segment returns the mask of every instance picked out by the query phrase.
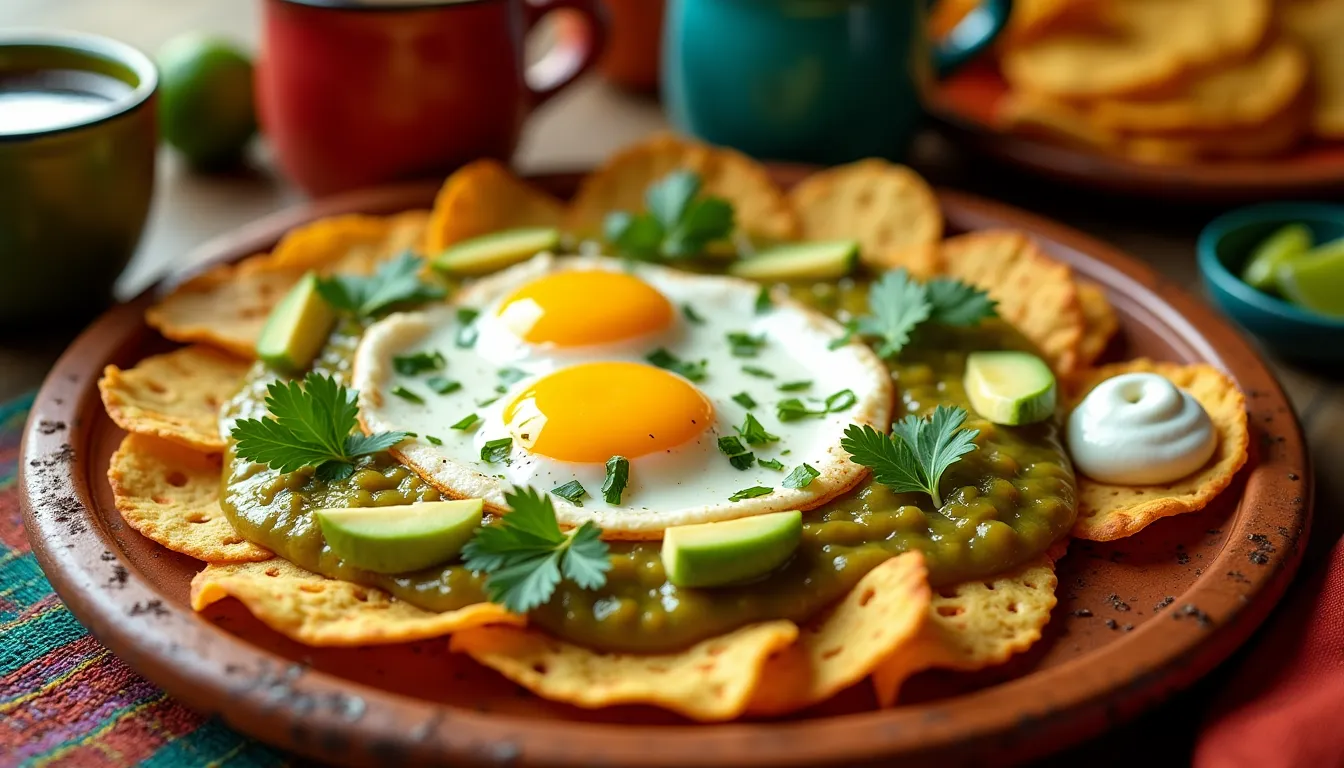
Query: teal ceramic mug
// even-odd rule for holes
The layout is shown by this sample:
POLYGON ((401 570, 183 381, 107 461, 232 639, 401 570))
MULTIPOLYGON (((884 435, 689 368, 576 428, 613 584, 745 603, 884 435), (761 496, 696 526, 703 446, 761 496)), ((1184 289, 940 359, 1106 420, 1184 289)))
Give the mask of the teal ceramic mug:
POLYGON ((945 74, 986 47, 1007 22, 1011 0, 985 0, 945 40, 935 45, 927 38, 926 0, 669 0, 664 28, 663 97, 676 128, 713 143, 734 147, 757 157, 833 164, 873 156, 899 159, 905 154, 922 114, 919 95, 936 74, 945 74))
POLYGON ((144 54, 116 41, 81 33, 0 30, 0 333, 25 325, 67 325, 87 319, 110 302, 114 281, 135 252, 151 204, 157 137, 155 118, 156 67, 144 54))

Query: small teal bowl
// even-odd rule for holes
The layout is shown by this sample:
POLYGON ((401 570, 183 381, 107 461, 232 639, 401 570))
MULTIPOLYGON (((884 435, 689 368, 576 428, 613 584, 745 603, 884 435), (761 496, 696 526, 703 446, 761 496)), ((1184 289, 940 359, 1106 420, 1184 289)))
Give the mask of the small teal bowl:
POLYGON ((1240 280, 1238 276, 1256 245, 1285 224, 1302 223, 1311 229, 1317 244, 1344 237, 1344 205, 1284 202, 1255 205, 1234 210, 1215 219, 1202 230, 1197 243, 1198 264, 1207 290, 1222 310, 1247 331, 1260 339, 1268 351, 1286 358, 1321 363, 1344 363, 1344 318, 1334 318, 1309 311, 1255 289, 1240 280))

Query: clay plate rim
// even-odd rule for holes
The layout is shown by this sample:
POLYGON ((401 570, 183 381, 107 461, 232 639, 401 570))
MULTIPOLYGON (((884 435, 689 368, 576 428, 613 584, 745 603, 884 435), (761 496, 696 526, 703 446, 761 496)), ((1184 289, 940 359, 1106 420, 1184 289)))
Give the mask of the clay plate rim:
MULTIPOLYGON (((1055 255, 1106 287, 1120 311, 1142 308, 1179 332, 1190 353, 1230 372, 1247 393, 1251 418, 1284 439, 1250 468, 1229 542, 1179 601, 1198 604, 1209 621, 1153 621, 1113 640, 1103 651, 967 695, 897 709, 826 718, 702 726, 639 726, 531 720, 437 706, 312 671, 249 645, 158 595, 138 574, 135 562, 121 562, 111 533, 94 522, 87 455, 92 422, 103 417, 95 386, 104 362, 152 334, 141 319, 150 295, 113 309, 84 332, 58 361, 35 400, 21 452, 21 502, 32 549, 59 595, 98 639, 139 672, 194 708, 219 713, 228 724, 269 743, 323 759, 354 763, 513 765, 763 766, 879 763, 898 756, 922 765, 958 756, 994 754, 995 762, 1027 759, 1083 739, 1155 703, 1213 668, 1245 640, 1276 603, 1296 569, 1310 516, 1310 474, 1301 431, 1276 380, 1243 339, 1204 305, 1129 257, 1079 232, 1002 204, 954 192, 938 192, 949 221, 956 230, 1012 226, 1033 233, 1055 255), (1295 534, 1234 590, 1218 576, 1254 551, 1245 531, 1281 527, 1295 534), (305 708, 278 703, 277 699, 309 701, 305 708), (108 573, 119 573, 117 589, 110 588, 108 573)), ((203 246, 210 262, 236 259, 267 248, 284 231, 305 221, 342 212, 386 213, 429 204, 438 185, 422 183, 351 194, 280 212, 203 246)), ((777 165, 773 174, 784 185, 803 177, 808 169, 777 165)), ((537 182, 558 190, 572 189, 574 175, 539 177, 537 182)))
POLYGON ((937 84, 927 95, 926 108, 951 137, 982 154, 1058 181, 1128 195, 1140 195, 1184 202, 1235 203, 1327 194, 1344 190, 1344 145, 1310 142, 1282 157, 1170 165, 1142 163, 1067 144, 1013 134, 994 128, 989 117, 1008 88, 999 74, 988 65, 981 62, 937 84))

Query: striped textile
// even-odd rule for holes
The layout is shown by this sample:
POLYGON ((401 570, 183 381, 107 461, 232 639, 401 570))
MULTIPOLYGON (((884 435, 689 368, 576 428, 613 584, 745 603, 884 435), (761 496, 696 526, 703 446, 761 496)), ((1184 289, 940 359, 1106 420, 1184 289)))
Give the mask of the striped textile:
POLYGON ((140 765, 161 768, 184 766, 225 766, 243 768, 285 765, 285 759, 269 748, 231 730, 220 721, 194 713, 136 674, 87 633, 51 590, 31 552, 23 530, 17 495, 17 462, 20 437, 32 396, 0 407, 0 768, 48 766, 115 768, 140 765))

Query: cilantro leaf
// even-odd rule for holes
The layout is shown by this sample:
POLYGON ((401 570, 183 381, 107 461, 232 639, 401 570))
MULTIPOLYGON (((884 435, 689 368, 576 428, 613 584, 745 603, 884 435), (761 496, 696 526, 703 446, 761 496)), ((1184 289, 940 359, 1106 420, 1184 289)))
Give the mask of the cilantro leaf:
POLYGON ((645 193, 645 213, 618 211, 607 214, 603 227, 605 239, 614 246, 618 253, 628 258, 646 261, 691 257, 700 254, 710 242, 726 238, 734 231, 734 214, 732 206, 725 200, 715 197, 700 197, 701 179, 696 173, 684 169, 671 172, 650 186, 645 193))
POLYGON ((618 253, 626 257, 646 261, 657 260, 664 229, 654 217, 647 215, 636 215, 623 211, 609 213, 604 222, 604 235, 606 240, 613 245, 618 253))
POLYGON ((480 528, 463 549, 465 567, 487 574, 485 588, 490 599, 515 613, 525 613, 547 603, 562 580, 569 580, 581 588, 591 590, 604 586, 610 566, 609 548, 600 538, 601 530, 590 521, 567 534, 560 530, 551 499, 530 488, 516 487, 504 496, 511 509, 497 524, 480 528))
POLYGON ((885 435, 868 426, 849 425, 840 443, 855 462, 873 470, 874 479, 898 492, 923 492, 928 494, 937 508, 943 506, 939 486, 943 473, 966 454, 979 448, 974 441, 980 431, 961 428, 968 414, 963 408, 939 405, 927 420, 911 414, 893 425, 893 435, 885 435))
POLYGON ((653 365, 676 373, 693 382, 703 381, 707 375, 706 370, 707 360, 695 361, 684 361, 674 355, 663 348, 658 348, 646 357, 646 361, 653 365))
POLYGON ((666 230, 670 231, 676 227, 685 215, 690 204, 701 189, 701 178, 693 172, 685 170, 677 170, 668 174, 647 189, 645 195, 645 204, 648 211, 662 226, 666 230))
POLYGON ((572 480, 551 490, 551 493, 564 499, 577 506, 582 506, 582 499, 589 495, 583 485, 577 480, 572 480))
POLYGON ((435 351, 431 352, 420 352, 409 355, 393 357, 393 366, 395 371, 404 376, 413 376, 426 372, 440 371, 446 366, 446 360, 441 352, 435 351))
POLYGON ((697 325, 702 325, 706 322, 703 316, 698 313, 690 303, 682 303, 681 308, 682 312, 686 319, 690 322, 697 325))
POLYGON ((443 298, 447 293, 439 286, 421 281, 419 274, 424 261, 407 251, 380 265, 372 276, 340 274, 318 278, 317 287, 320 294, 334 309, 363 318, 373 317, 395 307, 422 303, 443 298))
POLYGON ((736 357, 756 357, 766 344, 766 338, 764 334, 758 335, 753 335, 743 332, 728 332, 726 337, 729 344, 731 354, 736 357))
POLYGON ((973 326, 984 320, 997 315, 997 302, 990 298, 987 292, 976 287, 952 278, 935 278, 925 283, 931 308, 930 320, 944 325, 961 326, 973 326))
POLYGON ((606 475, 601 490, 604 500, 609 504, 615 505, 620 504, 622 495, 628 483, 630 465, 627 458, 620 456, 612 456, 605 464, 606 475))
POLYGON ((858 329, 862 334, 879 338, 881 343, 877 350, 880 357, 889 358, 897 356, 909 341, 911 333, 918 324, 928 319, 932 310, 926 287, 912 280, 904 268, 884 273, 880 280, 871 287, 869 297, 871 315, 859 318, 858 329))
POLYGON ((737 469, 746 470, 750 468, 755 459, 754 454, 746 449, 739 438, 735 436, 723 436, 718 439, 718 446, 721 453, 728 457, 731 465, 737 469))
POLYGON ((274 381, 268 387, 265 402, 271 417, 239 420, 231 431, 237 455, 245 460, 263 464, 278 471, 287 473, 312 466, 321 480, 343 479, 353 473, 353 459, 385 450, 407 438, 406 432, 385 432, 372 435, 354 434, 357 424, 355 393, 346 389, 333 378, 310 372, 303 381, 274 381))
POLYGON ((748 413, 742 426, 735 428, 739 435, 745 440, 748 445, 762 445, 777 442, 780 437, 768 432, 752 414, 748 413))
POLYGON ((773 488, 761 486, 754 486, 749 488, 738 491, 730 496, 729 500, 734 502, 746 499, 754 498, 767 495, 773 493, 773 488))
POLYGON ((853 390, 845 389, 834 393, 825 399, 823 405, 819 408, 810 408, 798 398, 789 398, 778 402, 776 416, 782 422, 789 422, 796 421, 809 417, 822 417, 831 413, 836 413, 849 409, 857 402, 857 398, 853 390))
POLYGON ((778 471, 782 471, 784 467, 782 463, 776 459, 757 459, 757 463, 761 466, 770 469, 778 471))
POLYGON ((746 365, 741 368, 742 372, 758 378, 771 379, 775 379, 775 374, 768 370, 756 366, 746 365))
POLYGON ((731 398, 732 400, 746 409, 752 409, 757 407, 757 403, 746 391, 735 394, 731 398))
POLYGON ((820 472, 806 463, 803 463, 793 469, 785 478, 782 483, 785 487, 793 489, 801 489, 806 487, 811 484, 813 480, 819 476, 820 472))
POLYGON ((768 286, 762 285, 759 290, 754 305, 754 311, 756 315, 764 314, 773 309, 774 304, 771 292, 768 286))
POLYGON ((663 241, 660 250, 664 257, 676 259, 695 256, 703 252, 710 242, 728 237, 734 230, 734 212, 732 206, 725 200, 713 196, 693 201, 676 226, 670 229, 663 241))

